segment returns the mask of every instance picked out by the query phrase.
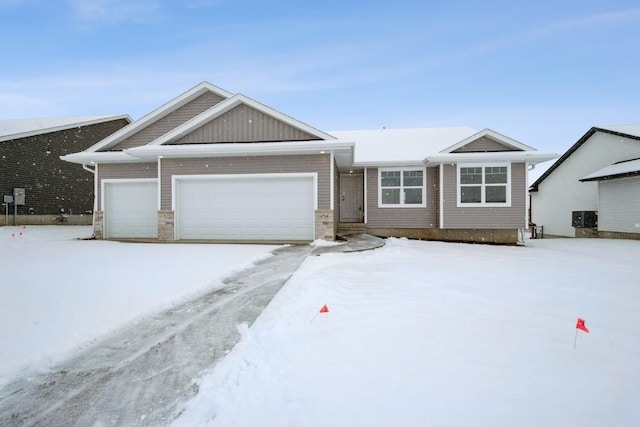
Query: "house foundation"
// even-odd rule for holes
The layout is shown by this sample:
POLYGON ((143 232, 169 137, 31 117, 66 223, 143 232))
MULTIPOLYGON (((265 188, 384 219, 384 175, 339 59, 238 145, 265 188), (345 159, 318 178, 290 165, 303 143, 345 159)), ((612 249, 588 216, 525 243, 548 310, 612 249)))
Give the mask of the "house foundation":
POLYGON ((103 227, 104 223, 104 215, 103 211, 96 211, 94 215, 94 237, 97 239, 103 239, 104 237, 103 227))
POLYGON ((417 229, 401 228, 372 228, 366 227, 366 233, 381 237, 404 237, 414 239, 454 242, 491 244, 510 245, 518 245, 519 237, 518 229, 446 229, 424 228, 417 229))
POLYGON ((158 240, 163 241, 175 241, 175 226, 174 224, 175 212, 171 210, 159 210, 158 213, 158 240))
POLYGON ((640 233, 617 232, 607 231, 601 231, 593 229, 580 228, 576 228, 575 237, 578 238, 593 238, 616 239, 640 240, 640 233))
POLYGON ((0 226, 27 225, 91 225, 93 220, 93 215, 89 214, 83 215, 70 214, 58 215, 19 215, 15 216, 11 215, 5 216, 4 212, 0 218, 0 226))
POLYGON ((335 235, 334 214, 333 210, 315 210, 315 227, 314 238, 332 241, 335 240, 335 235))

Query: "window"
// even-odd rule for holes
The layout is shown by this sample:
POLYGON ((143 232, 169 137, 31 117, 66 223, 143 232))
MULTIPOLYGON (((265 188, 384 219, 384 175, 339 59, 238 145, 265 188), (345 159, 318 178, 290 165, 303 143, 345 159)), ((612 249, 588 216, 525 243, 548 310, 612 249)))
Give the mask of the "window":
POLYGON ((425 181, 425 169, 386 169, 379 172, 379 207, 391 207, 395 206, 410 207, 422 207, 426 206, 425 181))
POLYGON ((483 205, 510 206, 510 166, 507 164, 503 165, 458 165, 458 206, 483 205))

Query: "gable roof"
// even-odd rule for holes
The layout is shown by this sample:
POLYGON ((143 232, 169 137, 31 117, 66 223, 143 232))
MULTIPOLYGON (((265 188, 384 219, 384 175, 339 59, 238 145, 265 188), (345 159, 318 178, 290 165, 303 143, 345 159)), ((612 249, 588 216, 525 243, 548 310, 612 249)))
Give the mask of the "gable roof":
POLYGON ((335 137, 310 126, 302 122, 250 98, 241 94, 236 94, 214 106, 169 132, 153 141, 149 145, 163 145, 177 140, 183 137, 232 109, 240 105, 246 105, 300 130, 324 140, 333 140, 335 137))
POLYGON ((331 131, 330 133, 341 140, 355 142, 355 157, 354 166, 413 166, 429 164, 433 165, 452 162, 517 161, 531 163, 537 163, 556 158, 556 154, 539 152, 528 146, 488 129, 478 132, 470 127, 448 127, 445 128, 384 129, 351 131, 331 131), (488 136, 510 147, 518 148, 518 151, 478 153, 474 152, 464 153, 455 153, 451 151, 483 137, 488 136))
POLYGON ((199 84, 163 105, 155 110, 118 131, 84 151, 93 152, 106 149, 116 145, 151 124, 174 111, 207 92, 211 92, 225 99, 230 98, 233 94, 206 81, 199 84))
POLYGON ((472 135, 441 151, 443 153, 451 153, 460 148, 474 141, 484 137, 488 137, 506 146, 517 150, 526 151, 532 151, 535 149, 513 139, 487 128, 472 135))
POLYGON ((364 166, 378 164, 382 161, 388 163, 392 162, 405 164, 410 163, 421 163, 426 156, 437 153, 446 148, 471 135, 476 134, 477 131, 469 127, 446 127, 442 128, 419 128, 359 130, 328 131, 340 140, 355 142, 354 164, 364 166))
POLYGON ((627 126, 592 127, 554 163, 530 186, 529 190, 532 192, 537 192, 539 185, 579 148, 592 136, 597 132, 607 133, 612 135, 625 137, 631 139, 640 140, 640 126, 632 125, 627 126))
POLYGON ((66 117, 7 120, 0 120, 0 142, 54 132, 69 129, 76 127, 85 126, 117 120, 124 119, 130 123, 133 120, 127 115, 99 115, 97 116, 88 116, 66 117))
POLYGON ((620 178, 638 175, 640 174, 640 159, 629 160, 620 162, 607 166, 580 179, 581 182, 596 181, 620 178))

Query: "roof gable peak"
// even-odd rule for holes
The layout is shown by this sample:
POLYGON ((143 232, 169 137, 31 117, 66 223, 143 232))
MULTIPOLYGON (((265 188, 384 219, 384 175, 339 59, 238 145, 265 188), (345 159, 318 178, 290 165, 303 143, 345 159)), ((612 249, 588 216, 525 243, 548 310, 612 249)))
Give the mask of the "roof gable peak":
POLYGON ((503 145, 510 147, 518 151, 535 151, 535 149, 531 147, 499 133, 487 128, 484 129, 441 151, 441 153, 452 153, 462 147, 483 137, 487 137, 496 141, 503 145))
POLYGON ((218 104, 212 107, 157 139, 147 145, 165 145, 175 141, 187 135, 196 129, 214 120, 232 109, 241 105, 246 105, 258 111, 270 116, 291 126, 297 128, 322 140, 334 140, 335 137, 317 129, 261 103, 243 94, 236 94, 218 104))
POLYGON ((116 132, 93 146, 88 148, 86 151, 93 152, 107 149, 116 145, 137 132, 197 98, 208 92, 212 93, 226 99, 232 98, 233 94, 206 81, 204 81, 176 97, 134 122, 116 132))

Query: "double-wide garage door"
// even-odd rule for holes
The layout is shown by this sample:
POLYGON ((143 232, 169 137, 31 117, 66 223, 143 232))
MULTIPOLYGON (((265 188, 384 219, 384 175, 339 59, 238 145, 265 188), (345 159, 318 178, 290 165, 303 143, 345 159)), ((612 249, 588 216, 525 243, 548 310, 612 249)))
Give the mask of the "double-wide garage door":
POLYGON ((314 235, 315 185, 313 177, 309 175, 259 176, 246 175, 234 176, 221 176, 176 178, 174 188, 175 194, 176 230, 178 239, 202 239, 255 241, 274 240, 313 240, 314 235))

